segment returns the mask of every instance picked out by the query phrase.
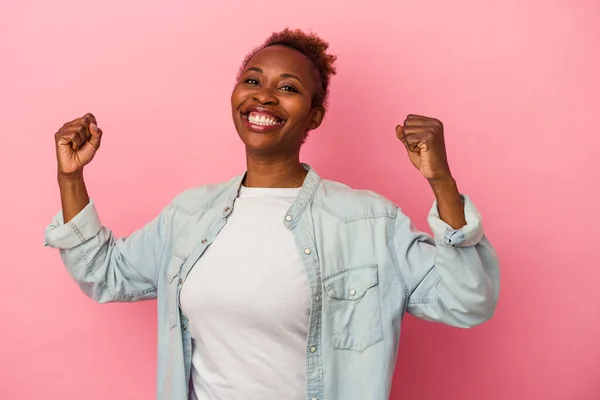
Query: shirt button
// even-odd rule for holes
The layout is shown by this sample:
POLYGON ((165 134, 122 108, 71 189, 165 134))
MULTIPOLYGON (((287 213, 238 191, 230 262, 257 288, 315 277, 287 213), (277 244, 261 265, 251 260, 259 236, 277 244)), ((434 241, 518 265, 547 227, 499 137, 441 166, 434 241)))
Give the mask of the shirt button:
POLYGON ((179 285, 180 285, 184 282, 183 281, 180 277, 179 281, 179 285))
POLYGON ((315 397, 314 397, 310 400, 319 400, 315 397))
POLYGON ((201 242, 202 244, 206 244, 207 243, 207 239, 203 239, 201 242))
POLYGON ((285 218, 285 220, 289 222, 292 221, 292 217, 291 215, 287 215, 285 218))
POLYGON ((349 293, 350 293, 350 296, 355 296, 356 292, 354 289, 351 289, 349 293))
POLYGON ((316 351, 316 346, 311 346, 310 348, 310 352, 313 353, 317 352, 316 351))
POLYGON ((314 299, 315 302, 319 302, 320 298, 319 296, 315 296, 314 299))
POLYGON ((304 252, 306 255, 310 255, 311 254, 311 250, 310 248, 306 248, 305 247, 304 252))
POLYGON ((226 207, 224 210, 225 214, 226 213, 230 210, 230 207, 226 207))

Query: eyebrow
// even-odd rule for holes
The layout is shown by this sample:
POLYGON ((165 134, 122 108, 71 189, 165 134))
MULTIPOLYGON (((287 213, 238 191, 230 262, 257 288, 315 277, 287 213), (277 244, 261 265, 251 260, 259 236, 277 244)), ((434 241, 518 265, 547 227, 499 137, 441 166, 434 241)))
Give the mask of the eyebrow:
MULTIPOLYGON (((290 78, 298 80, 301 83, 303 83, 301 79, 296 75, 287 73, 284 73, 279 76, 282 78, 290 78)), ((251 67, 247 69, 246 72, 250 71, 254 71, 262 74, 264 72, 261 68, 255 67, 251 67)))

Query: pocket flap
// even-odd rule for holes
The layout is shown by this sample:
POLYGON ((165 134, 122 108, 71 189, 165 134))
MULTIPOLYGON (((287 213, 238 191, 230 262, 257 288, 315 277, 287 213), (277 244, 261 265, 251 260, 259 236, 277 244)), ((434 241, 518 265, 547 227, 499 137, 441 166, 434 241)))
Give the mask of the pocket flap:
POLYGON ((339 273, 324 280, 325 289, 329 297, 336 299, 347 300, 357 300, 363 297, 368 290, 378 284, 378 264, 369 264, 369 265, 348 269, 343 272, 339 273))

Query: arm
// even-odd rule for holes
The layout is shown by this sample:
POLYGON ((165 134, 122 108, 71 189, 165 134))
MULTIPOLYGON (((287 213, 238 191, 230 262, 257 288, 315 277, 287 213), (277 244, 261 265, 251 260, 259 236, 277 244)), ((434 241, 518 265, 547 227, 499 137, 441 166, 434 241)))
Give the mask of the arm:
POLYGON ((58 213, 45 231, 45 245, 59 249, 63 261, 69 273, 86 295, 98 303, 115 302, 129 302, 156 298, 157 280, 167 244, 167 234, 172 216, 172 211, 169 206, 155 219, 127 237, 116 238, 110 230, 101 224, 92 199, 80 212, 67 222, 63 224, 63 213, 58 213))
POLYGON ((83 176, 83 169, 94 157, 100 145, 102 131, 97 127, 95 118, 91 113, 63 125, 55 135, 59 187, 61 196, 62 212, 57 215, 46 230, 45 245, 58 249, 69 272, 85 293, 94 300, 99 302, 144 300, 155 297, 158 273, 163 257, 171 216, 171 209, 167 208, 154 220, 128 237, 119 239, 115 238, 111 231, 101 225, 93 203, 89 198, 83 176))
POLYGON ((499 265, 497 256, 489 241, 485 237, 480 215, 469 198, 465 196, 463 210, 467 224, 459 229, 454 229, 440 218, 437 202, 432 208, 428 218, 429 224, 434 234, 432 237, 416 230, 408 217, 399 211, 395 221, 393 240, 394 255, 401 275, 407 287, 408 295, 407 312, 419 318, 464 328, 476 326, 490 319, 494 313, 499 293, 499 265))
POLYGON ((434 234, 433 238, 415 230, 408 218, 399 211, 396 219, 393 240, 394 253, 399 271, 405 282, 408 293, 407 311, 417 317, 461 327, 470 327, 486 321, 494 314, 499 292, 499 278, 498 259, 494 250, 485 237, 479 213, 469 199, 460 195, 450 170, 445 149, 443 126, 439 120, 417 115, 409 115, 402 126, 396 127, 396 134, 405 146, 412 163, 428 181, 437 200, 429 216, 429 224, 434 234))

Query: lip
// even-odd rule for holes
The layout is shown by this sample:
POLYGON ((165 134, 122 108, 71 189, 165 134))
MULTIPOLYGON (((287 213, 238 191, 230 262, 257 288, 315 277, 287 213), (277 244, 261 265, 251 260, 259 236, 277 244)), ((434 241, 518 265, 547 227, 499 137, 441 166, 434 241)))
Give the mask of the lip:
POLYGON ((262 133, 279 129, 286 123, 287 119, 282 116, 278 113, 269 108, 258 106, 252 106, 245 108, 241 111, 241 115, 244 126, 249 130, 258 133, 262 133), (248 117, 251 112, 255 112, 273 117, 283 122, 281 124, 273 125, 260 125, 254 124, 249 121, 248 117))
POLYGON ((280 120, 286 121, 286 118, 272 109, 260 106, 251 106, 244 108, 241 112, 242 116, 243 116, 247 117, 249 113, 254 112, 255 112, 271 116, 280 120))

